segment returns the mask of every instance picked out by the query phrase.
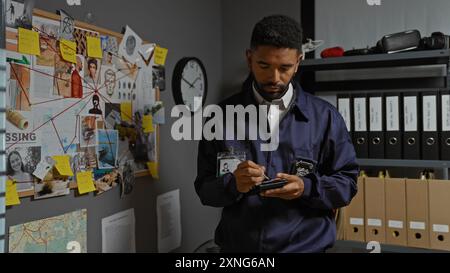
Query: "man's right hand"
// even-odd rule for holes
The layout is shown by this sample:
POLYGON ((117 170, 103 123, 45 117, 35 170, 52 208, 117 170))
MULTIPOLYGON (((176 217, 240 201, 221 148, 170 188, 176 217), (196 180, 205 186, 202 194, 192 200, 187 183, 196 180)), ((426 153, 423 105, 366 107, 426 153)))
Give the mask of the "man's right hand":
POLYGON ((264 175, 265 167, 257 164, 252 161, 244 161, 239 164, 237 168, 233 173, 235 177, 237 188, 238 191, 242 193, 246 193, 250 191, 254 186, 260 184, 264 179, 264 175))

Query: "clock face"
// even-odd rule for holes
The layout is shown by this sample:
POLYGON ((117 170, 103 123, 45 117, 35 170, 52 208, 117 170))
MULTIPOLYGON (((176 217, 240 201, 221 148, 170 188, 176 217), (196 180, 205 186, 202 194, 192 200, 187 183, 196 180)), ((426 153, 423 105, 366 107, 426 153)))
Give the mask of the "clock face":
POLYGON ((191 112, 196 112, 202 105, 205 94, 206 86, 206 77, 204 69, 200 63, 194 59, 190 59, 185 65, 182 71, 180 84, 181 94, 182 99, 184 104, 188 107, 191 112))

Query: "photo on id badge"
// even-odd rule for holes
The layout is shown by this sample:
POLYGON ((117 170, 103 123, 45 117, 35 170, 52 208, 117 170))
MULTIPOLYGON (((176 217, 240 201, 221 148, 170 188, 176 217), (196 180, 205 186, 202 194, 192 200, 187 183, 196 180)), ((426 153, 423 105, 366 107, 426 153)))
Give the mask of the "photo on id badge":
POLYGON ((238 165, 242 162, 246 160, 246 156, 244 152, 238 152, 234 151, 236 152, 228 152, 218 153, 217 158, 217 176, 219 177, 224 175, 227 173, 232 173, 236 170, 238 165))

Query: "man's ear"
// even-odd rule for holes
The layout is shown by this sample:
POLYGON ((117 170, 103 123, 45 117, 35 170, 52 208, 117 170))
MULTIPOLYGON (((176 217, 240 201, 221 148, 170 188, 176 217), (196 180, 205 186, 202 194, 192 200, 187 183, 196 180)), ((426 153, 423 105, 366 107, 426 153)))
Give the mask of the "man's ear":
POLYGON ((247 49, 246 52, 246 56, 248 68, 251 70, 252 64, 251 66, 252 62, 252 51, 251 49, 247 49))
POLYGON ((303 58, 303 53, 299 53, 298 55, 297 64, 296 62, 295 74, 297 71, 300 63, 303 58))

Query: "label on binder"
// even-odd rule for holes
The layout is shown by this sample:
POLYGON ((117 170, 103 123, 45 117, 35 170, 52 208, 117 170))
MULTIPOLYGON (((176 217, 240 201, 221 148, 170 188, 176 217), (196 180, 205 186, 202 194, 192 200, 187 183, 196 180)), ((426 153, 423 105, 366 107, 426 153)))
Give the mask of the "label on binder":
POLYGON ((351 127, 350 104, 350 99, 348 98, 339 98, 338 101, 338 110, 344 120, 348 131, 350 132, 351 131, 351 127))
POLYGON ((416 132, 418 131, 417 106, 417 97, 413 96, 408 96, 410 97, 404 97, 404 124, 405 126, 404 131, 407 132, 416 132))
POLYGON ((355 128, 355 132, 363 132, 367 131, 366 112, 366 98, 354 98, 354 114, 355 128))
POLYGON ((449 226, 447 225, 443 225, 433 224, 433 232, 446 233, 450 232, 449 231, 449 226))
POLYGON ((399 221, 389 220, 388 223, 388 227, 390 228, 394 228, 403 229, 403 221, 399 221))
POLYGON ((350 225, 353 225, 364 226, 364 222, 363 218, 350 218, 350 225))
POLYGON ((369 100, 370 121, 370 131, 376 131, 378 132, 382 131, 382 98, 380 97, 371 97, 369 100))
POLYGON ((382 225, 382 220, 380 219, 369 219, 371 218, 367 219, 367 222, 368 226, 372 226, 381 227, 382 225))
POLYGON ((417 222, 411 221, 410 224, 410 229, 420 230, 424 230, 426 229, 425 227, 425 223, 423 222, 417 222))
POLYGON ((442 95, 441 100, 442 98, 442 131, 450 131, 450 95, 442 95))
POLYGON ((424 96, 423 99, 423 130, 426 132, 433 132, 437 131, 437 109, 436 96, 434 95, 432 96, 424 96))
POLYGON ((387 131, 400 131, 399 112, 399 97, 397 96, 393 96, 389 97, 386 97, 386 127, 387 131))

